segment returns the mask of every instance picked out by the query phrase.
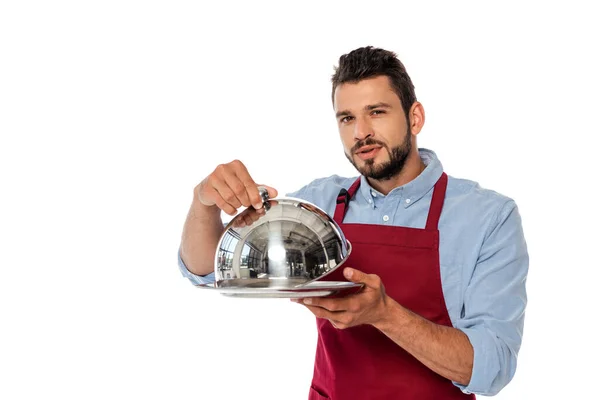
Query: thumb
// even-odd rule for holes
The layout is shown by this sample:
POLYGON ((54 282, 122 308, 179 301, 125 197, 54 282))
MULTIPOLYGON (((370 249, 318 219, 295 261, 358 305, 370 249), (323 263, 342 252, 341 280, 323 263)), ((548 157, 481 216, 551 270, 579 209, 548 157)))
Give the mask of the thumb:
POLYGON ((344 269, 344 276, 350 281, 356 283, 361 283, 370 288, 375 289, 381 289, 381 280, 379 276, 374 274, 367 274, 361 271, 348 267, 344 269))
POLYGON ((273 199, 277 197, 278 195, 278 191, 274 188, 263 184, 259 184, 258 186, 262 186, 266 188, 268 192, 270 200, 271 199, 273 199))
POLYGON ((363 283, 367 284, 369 279, 368 280, 368 275, 361 271, 348 267, 343 270, 345 278, 352 282, 357 283, 363 283))

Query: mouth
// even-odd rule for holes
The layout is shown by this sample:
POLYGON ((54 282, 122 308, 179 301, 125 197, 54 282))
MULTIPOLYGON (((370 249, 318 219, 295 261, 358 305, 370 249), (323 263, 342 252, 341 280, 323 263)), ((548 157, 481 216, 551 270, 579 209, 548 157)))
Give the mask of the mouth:
POLYGON ((377 155, 381 148, 381 146, 375 146, 371 145, 369 146, 364 146, 358 149, 355 153, 360 159, 365 160, 373 158, 377 155))

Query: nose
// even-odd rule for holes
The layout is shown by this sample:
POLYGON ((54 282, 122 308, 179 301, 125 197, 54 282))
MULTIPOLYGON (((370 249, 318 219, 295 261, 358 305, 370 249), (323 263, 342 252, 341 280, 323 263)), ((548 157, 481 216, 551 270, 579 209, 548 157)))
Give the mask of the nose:
POLYGON ((369 119, 362 117, 356 119, 354 126, 354 137, 355 141, 363 140, 369 137, 373 136, 373 129, 369 120, 369 119))

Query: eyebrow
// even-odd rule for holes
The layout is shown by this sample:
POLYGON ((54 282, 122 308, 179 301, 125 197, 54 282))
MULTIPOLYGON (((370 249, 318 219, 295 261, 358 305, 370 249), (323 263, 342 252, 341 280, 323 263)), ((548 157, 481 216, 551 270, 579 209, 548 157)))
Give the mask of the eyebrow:
MULTIPOLYGON (((384 102, 381 102, 365 106, 364 109, 366 111, 370 111, 379 108, 391 108, 393 107, 389 104, 384 102)), ((342 116, 347 116, 351 115, 351 112, 347 110, 343 110, 336 113, 336 118, 338 118, 342 116)))

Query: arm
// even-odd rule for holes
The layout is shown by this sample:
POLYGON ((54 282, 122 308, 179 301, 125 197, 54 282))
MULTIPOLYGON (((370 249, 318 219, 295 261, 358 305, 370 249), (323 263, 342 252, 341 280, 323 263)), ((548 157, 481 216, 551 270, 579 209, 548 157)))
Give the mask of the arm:
MULTIPOLYGON (((245 166, 239 161, 235 160, 227 164, 220 165, 195 188, 192 202, 183 229, 180 248, 180 267, 184 266, 192 274, 201 276, 206 275, 214 271, 214 259, 219 239, 224 230, 220 214, 221 210, 232 216, 236 214, 238 208, 253 206, 261 212, 263 202, 258 190, 258 186, 250 176, 245 166)), ((277 197, 277 190, 264 186, 268 189, 270 197, 277 197)))
POLYGON ((204 276, 214 271, 214 258, 218 241, 224 229, 220 213, 221 210, 216 206, 206 206, 199 201, 197 194, 197 187, 194 191, 194 197, 184 225, 181 241, 180 252, 181 260, 190 272, 196 275, 204 276))
POLYGON ((374 326, 433 371, 455 382, 467 385, 471 378, 473 363, 473 348, 467 336, 461 330, 436 324, 410 311, 391 299, 388 299, 387 306, 383 316, 374 326))
POLYGON ((529 260, 519 214, 515 203, 511 201, 503 206, 492 221, 481 247, 474 271, 465 289, 462 315, 453 328, 437 325, 411 312, 386 296, 384 287, 379 277, 346 268, 343 273, 353 272, 345 277, 352 281, 365 283, 365 289, 358 294, 341 299, 305 299, 304 304, 319 318, 326 318, 335 326, 341 329, 362 324, 372 324, 431 369, 454 382, 462 391, 486 395, 495 395, 510 382, 516 370, 516 363, 523 332, 524 314, 527 301, 525 287, 529 260))
POLYGON ((516 371, 517 356, 523 336, 524 316, 527 300, 525 286, 529 260, 520 216, 515 201, 507 201, 498 211, 487 229, 472 276, 465 289, 463 313, 453 328, 438 326, 414 314, 398 305, 389 307, 390 316, 382 319, 380 330, 434 371, 451 380, 464 391, 485 395, 494 395, 510 382, 516 371), (411 334, 411 330, 403 325, 409 321, 414 325, 413 341, 400 336, 411 334))
POLYGON ((474 362, 472 378, 468 385, 457 385, 465 391, 489 396, 496 394, 511 381, 516 371, 517 359, 522 340, 527 299, 526 285, 529 263, 529 257, 522 227, 522 222, 516 204, 510 200, 499 211, 495 220, 491 222, 481 247, 475 268, 464 292, 463 311, 460 319, 455 322, 455 326, 467 335, 474 349, 474 362))
POLYGON ((344 275, 349 281, 366 284, 364 288, 359 294, 340 299, 304 299, 303 303, 318 317, 329 319, 333 325, 340 329, 363 324, 372 324, 392 340, 428 367, 437 373, 451 380, 467 384, 470 379, 473 362, 473 349, 466 335, 457 329, 436 324, 411 312, 386 295, 384 286, 377 275, 369 274, 350 268, 344 268, 344 275))

